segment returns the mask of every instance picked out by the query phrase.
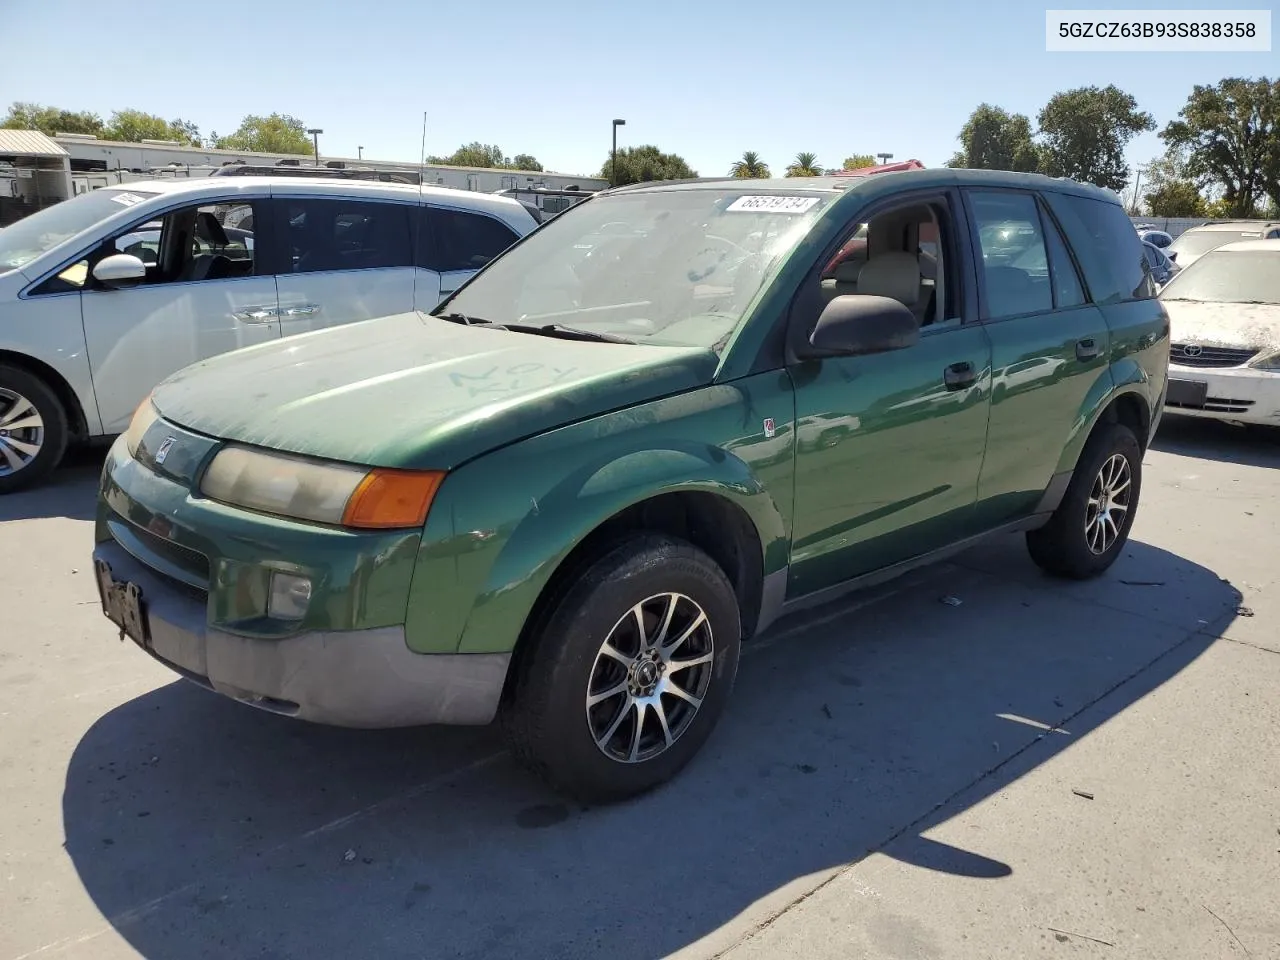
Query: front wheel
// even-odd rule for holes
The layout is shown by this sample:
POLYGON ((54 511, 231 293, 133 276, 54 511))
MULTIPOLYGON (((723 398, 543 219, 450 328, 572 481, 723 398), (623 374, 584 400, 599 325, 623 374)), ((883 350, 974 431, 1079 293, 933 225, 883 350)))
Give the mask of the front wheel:
POLYGON ((1046 525, 1027 534, 1026 540, 1031 557, 1042 569, 1054 575, 1074 579, 1084 579, 1100 575, 1114 563, 1126 543, 1137 509, 1141 486, 1142 451, 1132 431, 1126 425, 1115 423, 1100 426, 1087 442, 1062 501, 1046 525))
POLYGON ((0 365, 0 494, 7 494, 35 484, 45 479, 60 462, 68 442, 68 420, 66 412, 54 391, 40 378, 18 367, 0 365))
POLYGON ((735 593, 721 568, 692 544, 665 536, 643 535, 629 539, 605 553, 554 601, 526 641, 532 646, 518 658, 517 673, 500 717, 514 756, 557 789, 587 803, 616 801, 642 793, 670 779, 693 758, 714 728, 732 689, 739 657, 741 626, 735 593))

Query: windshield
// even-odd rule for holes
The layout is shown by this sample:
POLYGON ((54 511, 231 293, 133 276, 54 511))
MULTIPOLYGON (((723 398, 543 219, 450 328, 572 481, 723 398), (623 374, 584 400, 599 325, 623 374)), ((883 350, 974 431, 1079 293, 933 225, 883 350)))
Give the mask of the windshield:
POLYGON ((1200 256, 1226 243, 1260 239, 1262 235, 1258 230, 1208 230, 1204 231, 1183 233, 1168 248, 1170 252, 1200 256))
POLYGON ((754 195, 746 187, 660 190, 602 196, 586 201, 551 221, 493 263, 438 311, 501 324, 562 325, 643 342, 716 347, 734 330, 754 298, 784 258, 809 231, 830 197, 815 193, 754 195))
POLYGON ((157 194, 153 193, 115 189, 100 189, 56 204, 18 221, 0 231, 0 273, 21 268, 64 241, 90 228, 104 219, 157 194))
POLYGON ((1280 304, 1280 250, 1274 251, 1218 251, 1207 254, 1185 269, 1162 291, 1160 298, 1164 300, 1187 300, 1203 302, 1280 304))

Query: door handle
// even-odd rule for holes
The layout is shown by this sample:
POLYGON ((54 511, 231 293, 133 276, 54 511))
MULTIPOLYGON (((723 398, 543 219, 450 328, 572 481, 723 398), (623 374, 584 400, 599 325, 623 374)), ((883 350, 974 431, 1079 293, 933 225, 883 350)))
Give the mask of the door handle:
POLYGON ((233 314, 235 319, 248 323, 260 323, 269 322, 279 314, 278 308, 263 306, 255 306, 233 314))
POLYGON ((1077 341, 1075 348, 1075 353, 1078 360, 1082 361, 1086 361, 1094 359, 1098 357, 1100 352, 1099 346, 1094 338, 1085 338, 1077 341))
POLYGON ((944 382, 948 390, 954 391, 968 388, 976 382, 977 374, 972 364, 968 362, 960 362, 948 366, 944 371, 944 382))
POLYGON ((284 315, 288 317, 307 316, 311 316, 321 311, 320 305, 314 304, 305 304, 291 307, 284 310, 284 315))

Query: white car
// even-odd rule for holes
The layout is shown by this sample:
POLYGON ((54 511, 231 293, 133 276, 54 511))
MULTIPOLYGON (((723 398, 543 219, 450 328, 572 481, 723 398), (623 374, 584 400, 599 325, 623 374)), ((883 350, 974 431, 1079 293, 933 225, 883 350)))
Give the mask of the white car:
POLYGON ((489 260, 539 225, 523 204, 514 199, 458 190, 367 181, 287 177, 219 177, 139 182, 80 195, 20 220, 0 233, 0 495, 40 480, 57 465, 69 441, 123 433, 135 408, 162 379, 190 364, 228 351, 326 327, 416 310, 430 310, 489 260))
POLYGON ((1189 229, 1178 236, 1164 251, 1182 267, 1188 267, 1200 257, 1225 244, 1260 239, 1280 239, 1280 223, 1262 221, 1236 220, 1232 221, 1211 221, 1189 229))
POLYGON ((1235 242, 1216 248, 1179 273, 1158 295, 1171 320, 1170 366, 1165 409, 1168 413, 1214 418, 1245 423, 1280 426, 1280 239, 1235 242))

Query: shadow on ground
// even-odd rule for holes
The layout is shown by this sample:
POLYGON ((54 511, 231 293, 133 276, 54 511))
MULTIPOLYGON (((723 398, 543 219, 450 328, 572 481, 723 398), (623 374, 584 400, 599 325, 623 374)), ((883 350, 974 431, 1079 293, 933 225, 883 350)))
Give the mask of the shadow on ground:
POLYGON ((0 521, 61 517, 79 520, 92 520, 95 514, 97 483, 102 467, 106 450, 100 445, 71 447, 61 464, 46 481, 32 488, 0 497, 0 521))
POLYGON ((1253 466, 1280 468, 1280 427, 1266 428, 1246 428, 1241 425, 1206 419, 1166 414, 1162 420, 1151 449, 1190 457, 1253 466))
POLYGON ((111 711, 86 733, 70 761, 64 794, 65 846, 87 891, 111 927, 145 957, 180 960, 211 955, 263 958, 368 957, 653 958, 696 942, 771 896, 783 903, 829 872, 878 850, 918 867, 998 882, 1020 866, 922 838, 947 802, 977 803, 1091 732, 1075 720, 1088 705, 1111 717, 1188 666, 1232 618, 1240 595, 1211 571, 1136 541, 1103 581, 1063 585, 1040 577, 1014 538, 860 598, 782 625, 745 656, 731 708, 701 756, 672 785, 626 805, 584 810, 564 804, 513 768, 490 729, 360 732, 318 728, 249 710, 181 682, 166 686, 111 711))

